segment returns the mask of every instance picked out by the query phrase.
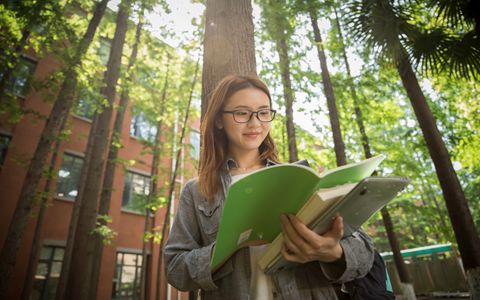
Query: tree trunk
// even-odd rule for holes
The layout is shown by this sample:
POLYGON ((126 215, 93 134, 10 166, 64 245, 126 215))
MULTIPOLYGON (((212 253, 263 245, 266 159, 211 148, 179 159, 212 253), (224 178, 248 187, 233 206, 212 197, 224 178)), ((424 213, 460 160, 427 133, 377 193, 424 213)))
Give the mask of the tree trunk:
POLYGON ((16 261, 16 256, 33 204, 37 189, 38 183, 42 175, 43 168, 52 144, 56 140, 61 128, 62 120, 67 117, 72 106, 76 88, 77 80, 76 70, 88 48, 93 38, 99 23, 104 14, 108 0, 103 0, 97 5, 93 16, 89 24, 87 31, 77 47, 75 54, 66 73, 65 78, 49 117, 46 123, 28 168, 14 214, 12 218, 0 256, 0 299, 6 299, 11 273, 16 261))
POLYGON ((314 34, 315 41, 321 68, 321 72, 325 95, 329 112, 330 121, 332 132, 337 165, 341 166, 346 164, 345 146, 343 140, 335 97, 329 73, 321 36, 318 24, 316 12, 311 9, 309 12, 314 34))
MULTIPOLYGON (((73 208, 72 212, 64 254, 60 276, 55 296, 55 300, 64 300, 67 292, 68 276, 70 271, 73 249, 73 245, 75 238, 76 229, 78 221, 83 191, 79 188, 73 208)), ((94 136, 89 135, 80 177, 78 186, 80 187, 85 185, 87 175, 85 171, 90 162, 93 143, 94 136)), ((91 128, 96 128, 98 116, 94 114, 92 122, 91 128)))
MULTIPOLYGON (((151 199, 157 197, 158 195, 157 189, 159 172, 158 171, 158 167, 160 160, 160 155, 162 148, 161 138, 162 134, 163 120, 165 111, 166 103, 166 97, 168 84, 169 74, 170 55, 167 53, 167 67, 160 105, 160 113, 159 120, 157 123, 157 129, 153 151, 153 157, 151 169, 151 181, 150 192, 148 198, 148 203, 151 203, 151 199)), ((147 243, 144 238, 142 249, 142 270, 140 280, 140 300, 144 299, 146 289, 146 285, 147 263, 146 265, 147 257, 147 243)), ((149 231, 150 209, 146 208, 146 214, 144 224, 144 234, 149 231)), ((157 285, 157 289, 159 288, 157 285)))
MULTIPOLYGON (((342 44, 342 53, 347 71, 348 81, 354 104, 355 118, 361 137, 362 145, 366 159, 372 157, 368 137, 366 133, 362 112, 360 106, 360 102, 354 85, 348 60, 346 53, 342 31, 336 8, 334 7, 335 18, 340 40, 342 44)), ((383 222, 394 258, 394 262, 401 282, 405 284, 411 284, 410 278, 403 259, 401 255, 401 251, 397 236, 387 208, 386 206, 381 210, 383 222)))
POLYGON ((170 211, 171 206, 174 192, 175 188, 175 183, 178 169, 179 165, 180 157, 183 147, 183 142, 185 135, 186 129, 188 126, 188 119, 194 90, 197 80, 197 76, 199 65, 199 60, 197 60, 194 76, 192 83, 191 90, 188 102, 179 143, 180 146, 177 152, 175 164, 172 177, 170 182, 166 208, 160 241, 158 261, 157 272, 157 285, 156 300, 161 300, 161 294, 160 292, 162 284, 161 280, 161 276, 163 273, 162 263, 163 259, 163 247, 167 230, 169 229, 170 211))
POLYGON ((88 164, 81 172, 86 172, 86 179, 83 186, 80 186, 81 194, 79 214, 74 237, 71 265, 71 269, 68 276, 67 290, 68 292, 67 299, 95 299, 96 295, 91 286, 91 279, 93 275, 93 265, 95 261, 93 254, 95 244, 92 235, 92 231, 96 228, 97 216, 98 200, 101 189, 101 184, 104 171, 106 151, 108 151, 110 136, 110 124, 116 92, 116 87, 120 72, 121 58, 126 35, 128 18, 131 4, 131 0, 122 0, 117 16, 115 35, 112 44, 105 80, 106 86, 102 92, 108 102, 103 111, 98 115, 96 127, 90 130, 92 146, 91 157, 88 164))
POLYGON ((475 228, 473 221, 465 196, 450 159, 448 152, 437 127, 435 119, 430 109, 413 70, 405 54, 400 59, 397 64, 397 69, 421 128, 440 183, 456 239, 458 243, 459 249, 470 286, 471 297, 480 297, 480 238, 475 228))
POLYGON ((252 16, 252 5, 250 0, 206 0, 206 13, 203 61, 202 84, 202 97, 201 112, 202 120, 206 110, 210 95, 214 88, 221 79, 227 75, 233 74, 248 75, 256 75, 256 67, 254 37, 254 30, 252 16))
POLYGON ((276 40, 276 45, 277 51, 279 55, 279 63, 280 67, 285 100, 286 102, 286 125, 288 142, 289 158, 289 162, 293 162, 298 161, 297 142, 296 144, 295 126, 293 114, 293 101, 294 103, 292 87, 290 76, 290 72, 288 52, 288 47, 287 43, 286 38, 282 37, 276 40))
MULTIPOLYGON (((38 258, 41 252, 41 236, 45 214, 48 204, 48 200, 50 197, 50 189, 57 159, 61 141, 57 140, 55 144, 48 171, 48 177, 46 181, 37 217, 37 220, 34 232, 28 265, 22 291, 21 300, 29 300, 30 298, 32 288, 36 271, 36 267, 38 262, 38 258)), ((63 119, 60 131, 62 131, 66 124, 67 118, 63 119)))
MULTIPOLYGON (((100 199, 98 214, 100 216, 109 214, 114 179, 119 148, 114 145, 120 144, 118 143, 109 147, 108 156, 106 163, 105 172, 100 199)), ((124 122, 125 112, 129 104, 129 94, 128 85, 132 79, 131 76, 128 76, 122 90, 121 96, 114 123, 112 138, 113 139, 120 141, 122 133, 122 126, 124 122)), ((102 237, 98 235, 95 235, 94 240, 94 250, 92 255, 94 260, 90 286, 91 286, 91 295, 95 296, 97 293, 101 269, 104 244, 102 237)), ((136 29, 135 40, 127 68, 127 74, 131 71, 136 61, 143 24, 143 7, 142 9, 136 29)), ((108 223, 103 219, 99 219, 98 222, 105 227, 108 223)))
POLYGON ((369 142, 368 136, 367 136, 363 119, 363 115, 360 106, 360 100, 356 92, 350 67, 346 53, 346 47, 343 36, 341 26, 335 6, 334 5, 334 10, 336 23, 338 31, 340 41, 342 44, 342 54, 347 72, 349 89, 352 95, 353 103, 354 103, 355 119, 361 135, 362 144, 366 158, 372 157, 369 142))

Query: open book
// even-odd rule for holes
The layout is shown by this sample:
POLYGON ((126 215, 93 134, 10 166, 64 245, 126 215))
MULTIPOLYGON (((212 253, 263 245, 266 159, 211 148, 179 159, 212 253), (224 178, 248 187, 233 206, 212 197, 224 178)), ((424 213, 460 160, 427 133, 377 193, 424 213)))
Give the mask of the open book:
MULTIPOLYGON (((324 233, 330 229, 332 224, 333 219, 337 213, 343 217, 344 229, 344 237, 350 235, 355 231, 376 212, 389 202, 408 184, 409 180, 407 177, 368 177, 355 184, 349 184, 341 186, 337 188, 320 190, 307 202, 297 214, 298 218, 311 229, 320 234, 324 233)), ((288 262, 284 260, 281 254, 281 250, 284 242, 283 234, 279 234, 262 255, 258 262, 259 266, 266 274, 270 274, 282 269, 297 265, 297 263, 288 262)))
POLYGON ((278 165, 258 170, 240 179, 231 185, 228 192, 218 230, 216 244, 213 251, 211 262, 211 268, 214 272, 234 253, 242 247, 273 242, 281 232, 280 214, 296 214, 303 210, 312 219, 316 219, 319 213, 341 198, 354 188, 358 182, 370 176, 384 158, 383 156, 378 156, 356 163, 347 165, 327 171, 319 175, 310 168, 301 165, 289 164, 278 165), (318 197, 320 189, 327 192, 329 196, 318 197), (316 208, 303 208, 306 203, 310 203, 308 207, 316 206, 316 208), (323 198, 328 198, 326 202, 323 198))

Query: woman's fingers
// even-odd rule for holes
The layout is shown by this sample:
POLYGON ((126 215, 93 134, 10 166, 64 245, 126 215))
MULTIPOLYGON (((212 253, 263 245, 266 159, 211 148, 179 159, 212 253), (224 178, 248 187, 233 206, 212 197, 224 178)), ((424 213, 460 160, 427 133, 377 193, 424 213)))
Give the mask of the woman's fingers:
POLYGON ((327 233, 327 234, 330 233, 332 237, 339 240, 342 239, 344 232, 344 228, 343 219, 338 213, 337 215, 333 222, 331 230, 328 232, 327 233))
POLYGON ((338 259, 342 255, 343 251, 339 242, 343 235, 343 220, 338 214, 334 220, 331 229, 322 235, 320 235, 310 229, 306 226, 297 218, 294 216, 281 215, 281 220, 284 237, 284 247, 282 250, 282 254, 286 260, 298 262, 306 262, 316 260, 328 262, 338 259))
POLYGON ((298 234, 292 225, 289 219, 286 215, 282 215, 281 218, 281 222, 284 234, 284 242, 287 252, 291 254, 295 254, 300 252, 299 246, 300 242, 302 239, 302 237, 298 235, 298 234))

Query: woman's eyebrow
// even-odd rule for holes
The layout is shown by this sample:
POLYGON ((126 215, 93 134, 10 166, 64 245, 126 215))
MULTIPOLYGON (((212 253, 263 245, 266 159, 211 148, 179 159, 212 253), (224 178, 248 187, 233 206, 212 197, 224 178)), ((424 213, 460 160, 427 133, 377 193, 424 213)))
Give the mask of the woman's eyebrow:
MULTIPOLYGON (((242 108, 249 109, 253 109, 250 106, 240 105, 237 106, 233 108, 236 109, 244 109, 242 108)), ((261 107, 260 105, 257 109, 271 108, 270 107, 269 105, 263 105, 261 107)))

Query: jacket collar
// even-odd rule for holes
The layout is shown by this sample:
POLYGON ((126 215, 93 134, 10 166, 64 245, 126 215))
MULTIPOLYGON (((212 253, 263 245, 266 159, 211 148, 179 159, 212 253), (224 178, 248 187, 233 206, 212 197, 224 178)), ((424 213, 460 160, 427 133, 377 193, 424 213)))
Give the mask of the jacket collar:
MULTIPOLYGON (((224 168, 224 170, 229 171, 232 169, 236 168, 239 166, 233 158, 227 158, 224 168)), ((266 163, 265 166, 267 167, 269 166, 276 165, 276 163, 269 159, 266 159, 266 163)))

